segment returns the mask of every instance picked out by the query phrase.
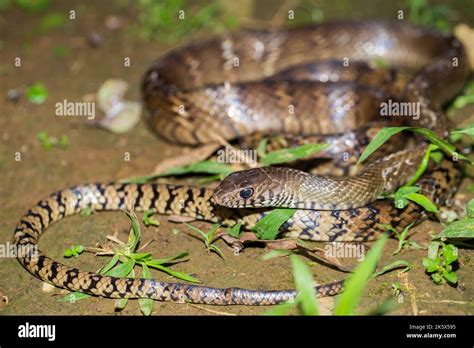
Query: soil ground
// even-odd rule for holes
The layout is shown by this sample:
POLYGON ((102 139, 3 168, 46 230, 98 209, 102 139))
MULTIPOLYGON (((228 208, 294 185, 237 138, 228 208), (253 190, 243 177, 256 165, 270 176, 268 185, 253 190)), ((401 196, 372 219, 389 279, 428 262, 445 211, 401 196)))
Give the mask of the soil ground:
MULTIPOLYGON (((172 46, 158 40, 151 42, 141 39, 136 32, 137 12, 112 1, 89 2, 70 1, 53 3, 54 11, 66 11, 70 8, 77 8, 76 20, 68 22, 60 29, 43 34, 38 29, 41 16, 12 8, 0 13, 0 30, 2 37, 0 75, 1 86, 0 151, 0 243, 11 241, 13 231, 22 214, 40 199, 54 191, 80 183, 108 181, 149 173, 160 159, 184 153, 186 149, 159 140, 142 121, 132 132, 120 135, 79 125, 71 118, 54 116, 54 103, 64 100, 81 101, 85 94, 94 93, 104 80, 115 77, 126 80, 131 85, 126 99, 140 100, 140 81, 149 64, 172 46), (43 105, 29 104, 23 95, 17 103, 6 100, 7 90, 25 87, 39 81, 47 87, 50 96, 43 105), (36 139, 41 130, 55 136, 68 134, 70 146, 66 149, 44 149, 36 139), (116 15, 126 22, 117 32, 104 29, 104 19, 109 15, 116 15), (86 36, 96 30, 103 38, 103 43, 95 49, 88 44, 86 36), (56 45, 67 46, 68 52, 62 58, 52 53, 56 45), (14 57, 21 57, 21 69, 13 66, 14 57), (124 67, 124 57, 130 57, 131 67, 124 67), (21 161, 15 161, 15 152, 21 152, 21 161), (126 152, 131 156, 131 161, 123 161, 126 152)), ((264 261, 260 258, 268 251, 259 247, 247 248, 238 257, 219 240, 218 244, 224 252, 225 260, 206 252, 203 243, 190 236, 185 226, 169 222, 160 216, 160 227, 142 228, 142 241, 156 239, 147 249, 159 258, 189 251, 189 261, 175 265, 173 269, 196 275, 204 285, 220 287, 237 287, 263 289, 293 288, 291 267, 288 257, 264 261)), ((460 251, 459 285, 455 288, 447 285, 436 286, 425 273, 421 261, 426 254, 426 250, 404 249, 398 256, 391 256, 398 242, 393 239, 386 244, 381 266, 402 258, 413 265, 409 273, 392 272, 370 281, 359 308, 363 314, 392 296, 391 284, 399 281, 404 291, 404 300, 390 314, 426 314, 431 315, 474 314, 474 251, 464 249, 460 251)), ((23 314, 80 314, 95 315, 114 314, 114 299, 92 298, 72 304, 59 301, 62 296, 59 289, 48 292, 42 290, 43 284, 23 269, 14 258, 0 259, 0 294, 8 297, 8 304, 0 302, 0 315, 23 314)), ((78 258, 63 260, 63 251, 72 244, 92 245, 117 231, 120 239, 125 240, 129 229, 128 219, 121 213, 100 213, 88 217, 74 216, 52 226, 40 241, 40 248, 52 257, 85 270, 97 270, 107 261, 86 252, 78 258)), ((222 308, 155 302, 154 315, 210 315, 214 310, 235 314, 261 314, 265 308, 235 306, 222 308)), ((428 243, 431 233, 441 231, 442 225, 428 221, 413 230, 411 239, 420 243, 428 243)), ((348 275, 319 264, 313 264, 312 270, 316 280, 320 283, 342 278, 348 275)), ((361 18, 371 11, 386 19, 393 9, 385 3, 376 10, 354 5, 354 11, 346 10, 346 17, 361 18)), ((137 302, 132 300, 120 314, 141 314, 137 302)), ((164 273, 152 272, 156 279, 171 280, 164 273)), ((208 230, 209 224, 196 221, 195 226, 208 230)), ((323 304, 331 306, 332 298, 323 304)))

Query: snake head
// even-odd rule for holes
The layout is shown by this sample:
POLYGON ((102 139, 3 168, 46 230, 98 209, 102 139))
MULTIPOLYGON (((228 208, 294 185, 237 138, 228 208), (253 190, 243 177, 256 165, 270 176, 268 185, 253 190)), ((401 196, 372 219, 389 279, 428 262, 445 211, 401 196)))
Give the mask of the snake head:
POLYGON ((268 167, 258 168, 234 172, 227 176, 215 190, 212 199, 216 204, 231 208, 250 208, 275 206, 278 205, 283 187, 281 179, 278 174, 282 168, 268 167))

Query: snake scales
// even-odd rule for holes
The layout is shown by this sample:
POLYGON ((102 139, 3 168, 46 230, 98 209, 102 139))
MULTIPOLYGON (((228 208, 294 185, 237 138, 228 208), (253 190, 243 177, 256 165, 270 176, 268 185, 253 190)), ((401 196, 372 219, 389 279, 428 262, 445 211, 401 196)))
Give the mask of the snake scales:
MULTIPOLYGON (((230 140, 247 136, 255 133, 301 135, 321 134, 330 136, 342 133, 349 134, 378 116, 378 106, 388 95, 374 87, 378 84, 391 82, 390 72, 369 69, 364 62, 379 57, 386 59, 392 67, 404 67, 416 71, 401 93, 403 100, 418 102, 421 106, 420 125, 428 127, 443 135, 447 124, 438 107, 460 90, 468 73, 464 48, 454 37, 404 24, 369 22, 352 23, 329 23, 303 28, 239 33, 191 45, 174 51, 155 62, 144 78, 143 91, 145 102, 150 112, 149 123, 155 131, 170 141, 193 145, 214 141, 216 138, 230 140), (305 75, 308 69, 313 73, 312 81, 298 81, 298 75, 305 75), (299 65, 322 60, 320 65, 299 65), (293 105, 296 112, 288 113, 288 104, 293 105), (350 62, 349 67, 340 64, 340 60, 350 62), (285 80, 289 75, 297 81, 285 80)), ((19 261, 32 274, 45 281, 66 289, 112 298, 135 298, 146 297, 164 301, 187 302, 220 305, 264 305, 282 303, 297 296, 296 290, 250 290, 235 288, 221 289, 143 279, 114 278, 68 267, 49 258, 37 249, 38 240, 48 225, 90 207, 95 211, 114 210, 130 210, 141 211, 153 208, 160 214, 182 215, 231 226, 242 219, 244 228, 249 229, 269 212, 265 209, 231 209, 215 204, 212 199, 214 191, 206 188, 159 184, 98 184, 77 186, 54 193, 29 210, 19 223, 14 233, 14 242, 22 251, 19 261)), ((395 209, 392 202, 380 200, 358 206, 346 206, 344 210, 300 210, 280 228, 285 236, 322 241, 370 241, 384 231, 383 224, 390 224, 398 229, 424 219, 426 215, 422 208, 412 203, 402 210, 395 209)), ((446 160, 425 174, 418 183, 422 192, 438 204, 443 204, 457 188, 461 176, 451 162, 446 160)), ((333 295, 341 291, 343 282, 336 282, 316 287, 317 296, 333 295)), ((403 150, 415 157, 407 162, 410 168, 415 166, 425 147, 422 143, 415 151, 403 150)), ((386 164, 401 163, 399 158, 386 164)))

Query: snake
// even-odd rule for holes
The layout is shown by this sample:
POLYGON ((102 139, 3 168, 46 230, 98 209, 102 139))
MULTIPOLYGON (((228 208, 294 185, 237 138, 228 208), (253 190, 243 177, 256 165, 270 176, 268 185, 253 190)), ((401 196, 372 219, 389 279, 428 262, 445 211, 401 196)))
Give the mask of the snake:
MULTIPOLYGON (((330 22, 288 29, 251 30, 228 34, 174 49, 153 63, 143 78, 142 91, 150 128, 166 140, 184 145, 194 146, 220 140, 228 141, 245 138, 258 133, 270 135, 342 137, 349 148, 355 143, 346 137, 377 119, 381 102, 392 96, 401 100, 420 103, 419 126, 428 127, 441 136, 446 136, 447 123, 440 106, 462 89, 469 70, 463 45, 453 36, 401 22, 362 22, 330 22), (394 95, 392 67, 413 72, 409 81, 394 95), (387 60, 391 69, 374 69, 370 63, 377 58, 387 60), (300 79, 310 74, 310 80, 300 79)), ((400 229, 428 218, 428 212, 411 201, 404 209, 397 209, 390 200, 375 200, 380 191, 391 191, 410 177, 428 146, 418 140, 413 148, 403 149, 373 161, 352 178, 318 177, 289 168, 267 167, 232 174, 215 190, 205 187, 151 183, 98 183, 79 185, 55 192, 39 202, 24 215, 15 229, 14 238, 20 264, 33 275, 60 288, 108 298, 148 298, 163 301, 217 305, 272 305, 295 300, 298 290, 257 290, 237 288, 214 288, 201 285, 169 282, 139 278, 118 278, 70 267, 50 258, 37 247, 40 236, 51 224, 88 209, 95 211, 155 210, 157 214, 183 216, 228 226, 241 222, 244 229, 250 230, 271 212, 271 206, 284 204, 297 208, 296 213, 280 227, 281 236, 318 241, 372 241, 386 231, 385 224, 400 229), (318 196, 314 196, 315 187, 331 187, 318 196), (306 185, 309 191, 291 192, 306 185)), ((439 205, 447 203, 460 184, 460 172, 451 160, 445 159, 425 173, 417 182, 420 192, 439 205)), ((314 287, 318 297, 335 295, 343 291, 344 282, 340 280, 314 287)))

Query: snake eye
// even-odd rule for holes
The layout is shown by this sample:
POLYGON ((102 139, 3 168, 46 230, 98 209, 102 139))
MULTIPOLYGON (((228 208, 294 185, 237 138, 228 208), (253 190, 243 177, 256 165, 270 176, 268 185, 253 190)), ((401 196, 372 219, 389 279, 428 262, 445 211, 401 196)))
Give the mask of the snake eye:
POLYGON ((252 196, 254 192, 253 188, 246 188, 242 190, 241 190, 239 194, 240 194, 240 197, 245 199, 250 197, 252 196))

